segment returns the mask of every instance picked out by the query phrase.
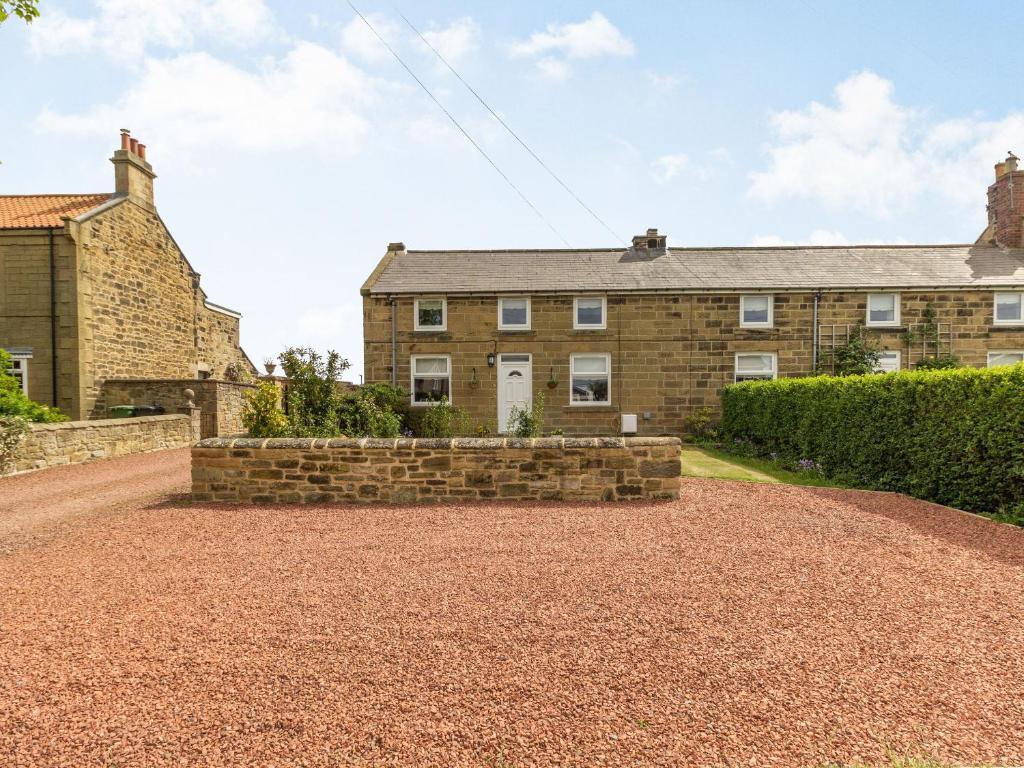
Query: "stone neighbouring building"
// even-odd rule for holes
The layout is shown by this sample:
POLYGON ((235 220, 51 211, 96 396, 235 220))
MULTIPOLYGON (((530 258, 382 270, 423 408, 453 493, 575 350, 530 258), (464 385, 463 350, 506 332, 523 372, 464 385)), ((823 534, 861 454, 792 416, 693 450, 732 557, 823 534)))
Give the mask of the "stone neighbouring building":
POLYGON ((64 465, 147 452, 188 447, 195 442, 194 426, 188 414, 175 414, 121 419, 109 419, 30 425, 30 430, 10 463, 0 467, 0 474, 29 471, 64 465))
POLYGON ((200 277, 187 260, 155 208, 153 193, 154 174, 143 145, 123 130, 120 149, 114 152, 115 182, 114 194, 0 196, 0 345, 14 356, 15 373, 32 399, 57 406, 74 420, 106 417, 108 403, 103 396, 104 383, 113 379, 225 379, 230 368, 256 371, 239 344, 239 313, 211 303, 200 285, 200 277))
POLYGON ((443 394, 489 432, 504 432, 510 408, 545 398, 545 427, 574 435, 630 433, 652 435, 685 433, 689 416, 705 408, 718 410, 721 387, 736 380, 808 375, 830 361, 830 352, 863 328, 883 349, 880 370, 912 369, 921 359, 952 355, 970 366, 1024 362, 1024 175, 1013 156, 996 166, 996 181, 989 189, 989 227, 974 245, 741 248, 669 248, 656 229, 634 238, 631 247, 587 250, 416 251, 394 242, 363 287, 365 381, 395 383, 411 391, 412 408, 427 408, 443 394))
POLYGON ((337 439, 206 439, 192 448, 192 500, 255 503, 390 503, 543 500, 609 501, 645 499, 678 499, 680 487, 680 440, 676 438, 574 438, 337 439))

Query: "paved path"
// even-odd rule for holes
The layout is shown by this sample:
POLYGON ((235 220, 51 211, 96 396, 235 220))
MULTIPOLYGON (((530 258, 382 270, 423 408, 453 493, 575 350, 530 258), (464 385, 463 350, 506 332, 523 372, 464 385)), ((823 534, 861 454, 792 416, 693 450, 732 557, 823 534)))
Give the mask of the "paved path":
POLYGON ((105 460, 0 478, 0 553, 40 541, 98 515, 109 515, 144 507, 156 501, 170 502, 187 492, 189 481, 189 450, 181 449, 105 460))

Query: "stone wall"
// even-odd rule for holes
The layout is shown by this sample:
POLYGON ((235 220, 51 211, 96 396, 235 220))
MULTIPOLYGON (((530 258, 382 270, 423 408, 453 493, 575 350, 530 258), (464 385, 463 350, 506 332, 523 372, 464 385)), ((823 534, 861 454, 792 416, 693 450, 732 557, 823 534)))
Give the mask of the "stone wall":
MULTIPOLYGON (((562 429, 568 436, 618 434, 621 413, 637 414, 640 435, 682 434, 687 431, 687 417, 703 408, 719 409, 721 388, 734 381, 736 352, 771 352, 777 354, 779 377, 811 375, 813 368, 813 293, 806 291, 775 291, 773 327, 765 330, 740 327, 740 292, 706 292, 667 294, 610 294, 607 298, 607 328, 600 330, 574 330, 572 320, 573 295, 532 295, 530 331, 502 331, 497 326, 497 296, 447 296, 447 329, 443 332, 416 332, 413 327, 413 296, 395 297, 397 328, 397 384, 405 389, 411 388, 410 359, 415 354, 450 354, 452 367, 451 403, 468 411, 474 428, 483 427, 494 433, 497 426, 497 367, 488 367, 487 354, 531 353, 534 398, 545 395, 545 430, 562 429), (611 355, 611 402, 610 406, 570 405, 569 363, 571 353, 600 353, 611 355)), ((986 351, 1024 349, 1024 327, 993 325, 993 290, 902 291, 900 327, 866 331, 883 349, 900 351, 902 368, 911 368, 925 352, 935 354, 934 344, 923 350, 920 337, 908 344, 907 331, 920 332, 926 321, 925 312, 931 304, 946 340, 939 351, 952 353, 968 366, 986 366, 986 351)), ((391 381, 391 310, 388 297, 364 296, 364 345, 365 380, 370 383, 391 381)), ((834 338, 839 343, 865 319, 868 291, 825 290, 819 306, 819 325, 822 331, 821 359, 826 361, 834 338)))
POLYGON ((162 405, 169 414, 177 411, 186 403, 182 393, 187 387, 195 393, 194 404, 201 409, 201 433, 203 438, 212 437, 238 435, 245 432, 241 417, 245 394, 254 389, 255 385, 209 379, 201 380, 177 379, 152 380, 136 379, 113 379, 104 382, 100 401, 103 405, 103 411, 97 410, 100 415, 108 415, 110 406, 123 405, 162 405))
POLYGON ((260 503, 366 503, 459 502, 485 499, 607 501, 633 499, 676 499, 680 488, 680 440, 676 438, 574 438, 337 439, 207 439, 192 447, 192 480, 193 500, 260 503))
POLYGON ((35 470, 59 465, 74 464, 118 456, 185 447, 193 444, 192 425, 188 415, 170 414, 161 416, 83 421, 30 425, 30 431, 16 453, 13 462, 5 468, 0 468, 0 474, 35 470))

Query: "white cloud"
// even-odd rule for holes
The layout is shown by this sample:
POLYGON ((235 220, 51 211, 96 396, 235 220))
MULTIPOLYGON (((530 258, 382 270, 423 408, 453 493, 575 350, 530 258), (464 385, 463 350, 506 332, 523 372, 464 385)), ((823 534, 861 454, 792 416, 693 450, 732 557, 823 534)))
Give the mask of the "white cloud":
POLYGON ((564 79, 568 73, 567 59, 586 59, 607 56, 632 56, 635 50, 634 43, 602 14, 596 11, 584 22, 562 24, 550 23, 544 32, 535 32, 526 40, 512 44, 511 53, 516 56, 542 57, 536 62, 542 73, 555 79, 564 79))
POLYGON ((690 161, 688 155, 681 153, 662 155, 651 163, 652 174, 656 180, 662 183, 666 183, 674 178, 689 165, 690 161))
MULTIPOLYGON (((342 28, 341 39, 342 46, 349 52, 366 61, 375 63, 388 59, 391 55, 385 46, 361 18, 357 16, 342 28)), ((400 31, 396 24, 385 16, 378 14, 368 14, 367 19, 377 31, 390 45, 395 46, 400 36, 400 31)))
POLYGON ((680 82, 679 78, 670 74, 661 74, 655 71, 647 70, 645 75, 650 85, 656 90, 664 92, 669 92, 675 90, 678 86, 680 82))
POLYGON ((971 117, 932 123, 925 112, 896 103, 893 83, 867 70, 837 84, 833 106, 812 102, 802 110, 775 113, 771 121, 778 138, 768 149, 770 159, 768 169, 751 174, 750 195, 769 203, 789 198, 819 200, 832 209, 853 209, 884 218, 906 208, 922 196, 939 199, 975 212, 982 203, 992 166, 1024 133, 1024 113, 1018 111, 993 122, 971 117))
POLYGON ((344 152, 355 151, 369 131, 368 121, 355 110, 374 100, 379 85, 341 56, 318 45, 303 42, 296 45, 284 58, 267 63, 261 71, 251 72, 203 53, 190 53, 164 60, 148 59, 136 84, 116 102, 98 106, 79 114, 61 114, 46 110, 36 120, 41 129, 54 133, 108 134, 112 126, 130 125, 155 148, 231 147, 251 151, 268 151, 318 146, 344 152))
POLYGON ((191 48, 199 38, 207 38, 242 46, 260 42, 275 32, 273 16, 262 0, 98 0, 94 0, 95 14, 90 17, 72 17, 57 8, 50 9, 30 27, 30 43, 32 51, 38 55, 100 52, 113 58, 124 59, 139 58, 150 47, 178 50, 191 48))
POLYGON ((425 31, 423 35, 430 45, 434 48, 451 64, 455 65, 478 47, 479 29, 471 17, 463 17, 456 20, 446 27, 425 31))

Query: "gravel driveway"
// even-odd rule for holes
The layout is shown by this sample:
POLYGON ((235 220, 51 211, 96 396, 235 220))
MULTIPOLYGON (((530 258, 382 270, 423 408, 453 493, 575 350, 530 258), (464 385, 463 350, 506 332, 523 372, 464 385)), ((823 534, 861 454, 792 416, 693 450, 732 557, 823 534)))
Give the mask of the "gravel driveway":
MULTIPOLYGON (((96 513, 0 555, 0 766, 370 766, 819 765, 829 761, 878 760, 887 747, 959 762, 1024 763, 1024 532, 919 502, 881 494, 686 479, 681 502, 627 505, 501 505, 440 508, 272 509, 185 506, 113 493, 107 514, 96 513)), ((39 473, 40 499, 60 506, 92 472, 107 472, 122 459, 59 474, 39 473)), ((167 485, 177 487, 187 458, 179 452, 138 458, 132 468, 144 474, 149 461, 167 485)), ((9 502, 23 477, 0 481, 0 507, 9 502)), ((141 496, 157 487, 151 476, 141 496)))

